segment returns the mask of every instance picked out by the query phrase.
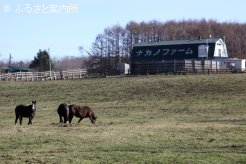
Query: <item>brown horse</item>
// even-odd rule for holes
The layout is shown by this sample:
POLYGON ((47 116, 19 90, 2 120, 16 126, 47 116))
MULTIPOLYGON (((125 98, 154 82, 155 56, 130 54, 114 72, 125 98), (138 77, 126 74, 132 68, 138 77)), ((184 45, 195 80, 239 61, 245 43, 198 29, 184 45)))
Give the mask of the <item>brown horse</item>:
POLYGON ((92 124, 95 124, 97 117, 96 118, 95 114, 90 107, 86 106, 81 106, 73 104, 74 105, 69 105, 69 123, 71 123, 73 118, 73 116, 75 116, 79 118, 80 118, 78 122, 79 123, 83 118, 87 118, 88 117, 91 121, 92 124))
POLYGON ((61 123, 68 123, 69 115, 69 108, 67 104, 63 103, 61 104, 60 104, 57 110, 58 116, 59 114, 60 122, 61 123), (62 119, 63 118, 65 119, 62 119))
POLYGON ((36 101, 32 101, 32 105, 24 106, 26 105, 18 105, 15 109, 16 118, 15 120, 15 124, 17 124, 17 120, 19 119, 20 121, 20 125, 22 125, 22 118, 24 117, 28 117, 29 119, 28 125, 31 124, 32 124, 32 119, 34 118, 36 109, 36 101))

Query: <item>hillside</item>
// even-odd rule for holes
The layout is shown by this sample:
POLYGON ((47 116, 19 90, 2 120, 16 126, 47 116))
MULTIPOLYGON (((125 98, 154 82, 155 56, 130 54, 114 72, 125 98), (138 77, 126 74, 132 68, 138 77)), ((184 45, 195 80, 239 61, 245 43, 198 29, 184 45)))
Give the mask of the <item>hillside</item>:
POLYGON ((35 82, 0 82, 0 105, 0 161, 7 163, 25 162, 30 163, 66 163, 70 162, 107 163, 134 163, 138 162, 159 163, 246 163, 246 115, 245 111, 246 101, 246 75, 242 74, 221 75, 153 76, 130 77, 98 78, 74 80, 35 82), (78 118, 74 118, 73 123, 69 125, 58 124, 59 120, 56 110, 59 104, 64 102, 91 106, 98 118, 95 126, 87 118, 77 124, 78 118), (32 99, 37 100, 37 111, 31 126, 27 126, 28 118, 23 118, 23 126, 14 125, 14 107, 19 104, 30 104, 32 99))

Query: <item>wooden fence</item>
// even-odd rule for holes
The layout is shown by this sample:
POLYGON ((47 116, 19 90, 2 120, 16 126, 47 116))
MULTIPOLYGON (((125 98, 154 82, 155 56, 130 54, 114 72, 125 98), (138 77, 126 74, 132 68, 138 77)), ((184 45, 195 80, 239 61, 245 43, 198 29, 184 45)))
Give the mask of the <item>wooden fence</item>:
MULTIPOLYGON (((221 66, 219 62, 210 60, 203 61, 189 60, 185 60, 181 61, 169 61, 150 63, 132 63, 130 73, 132 75, 164 74, 163 73, 167 74, 171 73, 176 74, 209 74, 213 73, 220 74, 236 72, 229 68, 221 66)), ((97 69, 76 69, 78 70, 73 70, 57 72, 53 71, 41 72, 27 72, 5 73, 0 73, 0 81, 38 81, 55 80, 76 79, 88 77, 104 77, 108 75, 116 75, 120 74, 116 71, 106 72, 108 71, 97 69)))
POLYGON ((56 80, 60 79, 62 80, 69 79, 73 79, 84 78, 89 76, 93 76, 95 75, 90 75, 87 73, 87 69, 77 69, 79 70, 75 70, 56 72, 52 71, 42 72, 25 72, 7 73, 1 73, 0 76, 0 80, 5 81, 39 81, 52 80, 56 80))

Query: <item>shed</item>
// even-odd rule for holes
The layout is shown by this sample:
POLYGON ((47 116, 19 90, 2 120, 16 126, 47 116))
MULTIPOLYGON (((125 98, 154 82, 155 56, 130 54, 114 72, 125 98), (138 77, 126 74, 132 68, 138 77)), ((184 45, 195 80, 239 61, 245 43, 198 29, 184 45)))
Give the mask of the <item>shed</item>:
POLYGON ((244 72, 245 70, 245 64, 246 60, 244 59, 238 59, 235 58, 231 59, 227 59, 226 64, 227 62, 227 67, 232 69, 232 70, 240 72, 244 72))
POLYGON ((119 63, 117 69, 118 70, 120 74, 128 74, 129 72, 129 64, 125 63, 119 63))
POLYGON ((5 73, 12 72, 29 72, 33 70, 31 69, 26 67, 18 66, 2 66, 1 68, 0 66, 0 71, 5 73))

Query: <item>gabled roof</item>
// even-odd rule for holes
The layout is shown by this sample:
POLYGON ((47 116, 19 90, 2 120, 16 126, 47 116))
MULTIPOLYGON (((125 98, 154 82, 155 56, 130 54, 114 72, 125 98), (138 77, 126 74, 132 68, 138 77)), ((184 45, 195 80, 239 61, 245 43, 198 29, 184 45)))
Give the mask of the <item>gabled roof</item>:
POLYGON ((216 43, 218 41, 222 41, 222 39, 220 38, 207 38, 209 39, 204 39, 188 40, 170 40, 166 41, 154 42, 143 42, 135 44, 134 47, 149 46, 153 46, 170 45, 174 45, 191 44, 201 44, 212 43, 216 43))

